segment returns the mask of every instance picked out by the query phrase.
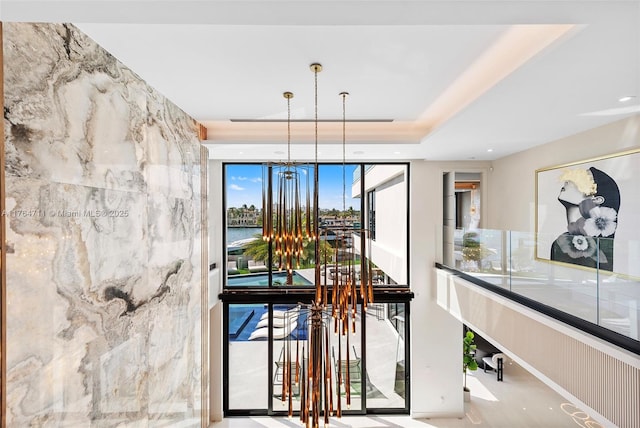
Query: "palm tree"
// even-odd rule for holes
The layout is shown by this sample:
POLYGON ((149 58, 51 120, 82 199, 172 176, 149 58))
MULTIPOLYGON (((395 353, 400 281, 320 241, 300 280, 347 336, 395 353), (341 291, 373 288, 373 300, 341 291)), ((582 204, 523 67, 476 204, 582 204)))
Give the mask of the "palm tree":
POLYGON ((268 249, 269 247, 267 242, 263 240, 261 234, 255 234, 254 237, 257 238, 243 245, 243 253, 257 261, 261 261, 267 264, 268 258, 268 249))
MULTIPOLYGON (((255 239, 243 245, 244 254, 252 258, 257 261, 261 261, 268 265, 269 253, 269 243, 263 240, 260 234, 254 235, 255 239)), ((314 252, 314 241, 305 239, 303 252, 300 258, 300 265, 310 267, 316 262, 313 256, 314 252)), ((329 259, 334 252, 334 250, 329 243, 323 240, 320 240, 320 254, 324 256, 325 253, 329 259)), ((292 274, 287 274, 287 285, 293 285, 293 278, 292 274)), ((275 266, 278 260, 274 253, 271 266, 275 266)))

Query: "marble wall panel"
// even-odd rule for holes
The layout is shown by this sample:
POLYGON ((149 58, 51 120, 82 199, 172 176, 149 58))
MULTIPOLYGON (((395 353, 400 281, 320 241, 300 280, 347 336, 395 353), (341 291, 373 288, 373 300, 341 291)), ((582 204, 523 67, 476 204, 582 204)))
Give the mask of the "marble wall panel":
POLYGON ((199 426, 202 381, 201 326, 202 239, 200 152, 196 123, 72 25, 4 23, 4 32, 7 249, 7 426, 146 426, 163 425, 199 426))

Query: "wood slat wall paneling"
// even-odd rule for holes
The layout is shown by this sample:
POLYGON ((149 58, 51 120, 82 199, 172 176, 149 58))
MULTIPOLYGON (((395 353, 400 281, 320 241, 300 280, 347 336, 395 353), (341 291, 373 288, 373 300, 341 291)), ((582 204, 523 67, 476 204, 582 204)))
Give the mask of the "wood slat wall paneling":
POLYGON ((614 347, 599 339, 547 317, 517 303, 509 301, 461 278, 453 276, 448 291, 455 299, 443 299, 439 296, 438 301, 458 301, 458 308, 447 308, 455 316, 458 312, 461 320, 490 340, 517 361, 523 362, 570 395, 579 400, 599 415, 619 427, 640 428, 640 358, 630 352, 614 347))

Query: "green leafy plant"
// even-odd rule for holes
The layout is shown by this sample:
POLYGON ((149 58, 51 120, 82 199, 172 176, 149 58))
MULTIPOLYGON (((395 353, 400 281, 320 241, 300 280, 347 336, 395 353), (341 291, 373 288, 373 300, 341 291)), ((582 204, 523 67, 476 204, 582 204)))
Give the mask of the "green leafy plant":
POLYGON ((478 365, 475 359, 475 352, 477 347, 474 343, 474 339, 475 335, 472 331, 467 331, 463 339, 463 362, 464 384, 464 390, 468 391, 466 380, 467 370, 474 371, 478 369, 478 365))
MULTIPOLYGON (((263 261, 266 265, 269 258, 269 242, 263 240, 261 234, 254 234, 254 240, 248 242, 243 245, 243 254, 257 261, 263 261)), ((314 257, 315 251, 315 241, 305 238, 303 252, 300 257, 300 264, 299 268, 310 268, 314 267, 316 262, 314 257)), ((331 258, 335 251, 328 242, 324 240, 320 240, 320 254, 324 257, 331 258)), ((293 285, 293 274, 288 271, 286 285, 293 285)), ((272 266, 278 266, 278 257, 273 253, 272 262, 272 266)))
POLYGON ((475 261, 477 265, 478 269, 482 268, 481 267, 482 260, 492 253, 487 249, 485 245, 480 242, 480 236, 477 232, 473 232, 468 232, 463 235, 462 250, 463 259, 469 261, 475 261))
MULTIPOLYGON (((267 263, 269 256, 269 243, 262 239, 262 234, 254 234, 255 239, 244 244, 243 249, 245 255, 257 261, 267 263)), ((301 268, 309 268, 315 266, 315 260, 314 256, 315 246, 315 241, 306 239, 304 241, 304 249, 300 259, 301 268)), ((329 259, 336 252, 326 240, 320 240, 320 252, 324 257, 325 253, 329 259)), ((278 258, 274 253, 272 263, 276 265, 278 258)))

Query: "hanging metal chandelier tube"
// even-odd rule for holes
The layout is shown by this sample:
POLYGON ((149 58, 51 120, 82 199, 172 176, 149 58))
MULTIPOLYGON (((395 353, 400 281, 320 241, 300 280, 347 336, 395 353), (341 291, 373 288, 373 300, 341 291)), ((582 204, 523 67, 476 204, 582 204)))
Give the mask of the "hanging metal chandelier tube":
MULTIPOLYGON (((300 177, 301 174, 307 174, 305 169, 291 161, 291 100, 294 96, 292 92, 284 92, 283 96, 287 101, 287 160, 283 164, 269 165, 263 169, 263 183, 268 180, 268 185, 263 187, 263 193, 262 197, 264 210, 263 223, 263 241, 272 242, 274 254, 280 270, 285 270, 287 274, 286 285, 293 285, 293 270, 299 268, 304 252, 305 238, 309 240, 309 233, 305 233, 306 224, 311 220, 308 214, 305 219, 302 203, 300 187, 303 183, 300 177), (275 208, 272 200, 272 177, 275 173, 277 177, 275 208)), ((309 192, 307 188, 306 193, 307 197, 306 210, 309 210, 309 192)))
POLYGON ((321 282, 320 266, 318 262, 320 253, 320 241, 318 237, 319 233, 319 202, 318 185, 319 181, 318 160, 318 73, 322 71, 322 65, 318 63, 313 63, 310 67, 314 74, 314 163, 313 168, 314 178, 313 182, 314 186, 313 193, 313 216, 312 231, 314 242, 314 249, 316 257, 315 275, 316 293, 316 302, 322 306, 327 304, 322 288, 321 282))
POLYGON ((300 404, 299 417, 305 427, 319 428, 321 417, 326 426, 335 410, 337 418, 342 416, 343 397, 348 410, 351 405, 351 360, 358 357, 351 350, 350 334, 356 334, 359 298, 364 310, 373 299, 371 249, 367 229, 355 230, 347 225, 346 194, 347 188, 346 165, 346 102, 347 92, 342 92, 342 150, 343 182, 342 221, 330 229, 335 237, 335 260, 328 260, 328 227, 324 232, 322 253, 319 232, 318 103, 318 73, 323 70, 321 64, 313 63, 310 67, 314 74, 314 161, 303 168, 291 161, 291 134, 290 101, 294 94, 288 92, 284 94, 287 101, 287 161, 284 165, 269 167, 268 180, 271 187, 272 177, 277 176, 277 196, 273 205, 271 191, 263 193, 263 205, 267 204, 269 215, 263 218, 263 239, 271 241, 280 269, 287 269, 287 285, 291 285, 289 278, 295 268, 299 267, 305 242, 313 242, 315 261, 315 298, 310 304, 301 305, 307 313, 305 324, 308 334, 306 340, 296 337, 295 358, 290 334, 286 334, 283 350, 284 356, 282 402, 287 404, 289 417, 293 414, 294 395, 299 393, 300 404), (359 264, 353 243, 357 231, 360 235, 359 264), (337 344, 331 342, 330 327, 334 332, 337 344), (305 210, 301 209, 302 196, 306 197, 305 210), (306 184, 305 195, 300 190, 300 186, 306 184), (299 174, 307 175, 304 179, 299 174))

